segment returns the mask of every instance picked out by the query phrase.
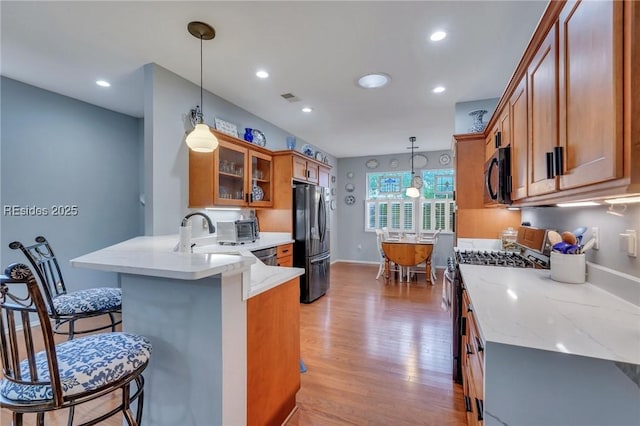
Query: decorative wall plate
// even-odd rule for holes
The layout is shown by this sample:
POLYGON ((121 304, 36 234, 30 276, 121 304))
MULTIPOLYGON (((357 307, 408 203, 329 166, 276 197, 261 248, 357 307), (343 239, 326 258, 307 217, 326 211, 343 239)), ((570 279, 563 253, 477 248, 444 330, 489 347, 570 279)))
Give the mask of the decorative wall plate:
POLYGON ((369 159, 366 163, 366 167, 369 169, 373 169, 377 168, 379 164, 378 160, 374 159, 369 159))
POLYGON ((395 159, 391 159, 389 163, 389 167, 394 169, 398 167, 399 163, 399 160, 394 158, 395 159))
POLYGON ((331 210, 335 210, 336 208, 336 203, 335 199, 332 199, 330 203, 330 206, 331 210))
POLYGON ((315 154, 315 159, 318 161, 322 161, 323 159, 323 153, 319 151, 318 150, 315 154))
POLYGON ((354 184, 350 183, 347 183, 345 186, 345 190, 348 192, 352 192, 356 189, 355 188, 354 184))
POLYGON ((347 195, 345 198, 345 204, 349 205, 353 205, 354 204, 356 200, 354 195, 347 195))
MULTIPOLYGON (((417 169, 418 169, 422 168, 426 166, 428 162, 428 158, 425 156, 421 154, 415 154, 413 158, 413 167, 417 169)), ((410 166, 411 164, 411 158, 410 160, 410 166)))
POLYGON ((448 165, 450 162, 451 161, 451 157, 447 154, 443 154, 439 156, 439 161, 441 165, 448 165))
POLYGON ((348 179, 353 179, 354 177, 354 173, 352 172, 346 172, 348 173, 346 175, 348 179))

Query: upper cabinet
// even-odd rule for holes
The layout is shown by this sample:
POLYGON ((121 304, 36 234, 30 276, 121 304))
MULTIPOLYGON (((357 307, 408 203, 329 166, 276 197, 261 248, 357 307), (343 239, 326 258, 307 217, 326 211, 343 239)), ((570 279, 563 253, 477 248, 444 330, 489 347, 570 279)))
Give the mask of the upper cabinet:
POLYGON ((272 157, 266 152, 229 136, 216 132, 219 142, 218 148, 212 153, 200 153, 189 151, 189 208, 198 208, 214 206, 261 207, 271 207, 273 202, 273 176, 272 157))
POLYGON ((570 1, 562 9, 559 19, 559 117, 559 143, 564 152, 562 158, 564 164, 559 177, 559 188, 563 190, 619 178, 623 176, 623 29, 623 1, 570 1))
POLYGON ((591 199, 640 193, 640 110, 640 36, 637 30, 640 26, 640 1, 563 1, 551 1, 485 131, 485 159, 495 148, 496 135, 500 133, 502 146, 511 145, 512 173, 512 197, 515 205, 541 205, 553 202, 591 199))
POLYGON ((293 155, 292 159, 293 163, 293 179, 299 180, 317 184, 319 180, 319 166, 314 160, 305 158, 304 156, 293 155))
POLYGON ((557 144, 557 123, 558 119, 557 98, 557 42, 555 24, 542 43, 527 70, 529 102, 529 132, 528 149, 529 155, 528 168, 529 172, 528 189, 528 196, 551 193, 556 190, 556 183, 553 177, 552 164, 554 148, 557 144))

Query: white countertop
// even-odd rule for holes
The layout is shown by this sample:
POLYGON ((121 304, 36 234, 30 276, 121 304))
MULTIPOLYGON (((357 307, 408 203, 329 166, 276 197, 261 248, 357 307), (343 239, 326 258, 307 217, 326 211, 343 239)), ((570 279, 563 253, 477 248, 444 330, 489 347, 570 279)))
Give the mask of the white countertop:
POLYGON ((196 280, 214 275, 245 270, 250 271, 250 286, 245 294, 248 298, 257 295, 304 273, 304 269, 270 266, 265 265, 254 257, 251 251, 293 242, 289 233, 276 233, 262 232, 259 240, 254 243, 235 246, 217 244, 214 237, 194 238, 194 253, 181 253, 174 250, 178 241, 178 235, 152 236, 137 237, 103 249, 87 254, 71 260, 71 266, 106 271, 187 280, 196 280))
POLYGON ((640 307, 628 302, 589 283, 579 284, 565 284, 551 280, 549 270, 541 270, 460 264, 460 268, 465 286, 469 294, 481 333, 485 341, 571 354, 640 365, 640 307))

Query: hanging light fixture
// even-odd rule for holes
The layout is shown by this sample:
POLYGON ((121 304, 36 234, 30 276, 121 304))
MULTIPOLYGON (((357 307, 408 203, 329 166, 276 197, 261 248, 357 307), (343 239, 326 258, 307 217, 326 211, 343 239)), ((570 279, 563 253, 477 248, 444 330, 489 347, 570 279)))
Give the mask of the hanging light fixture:
POLYGON ((219 144, 217 138, 211 131, 208 125, 204 124, 202 109, 203 101, 203 77, 202 40, 212 40, 215 36, 215 30, 209 25, 203 22, 193 21, 188 24, 188 32, 195 37, 200 39, 200 104, 196 108, 191 110, 191 119, 194 129, 186 136, 186 143, 191 150, 199 152, 211 152, 215 150, 219 144))
POLYGON ((420 192, 418 188, 422 186, 422 179, 415 176, 414 165, 414 153, 416 137, 410 137, 409 139, 411 143, 411 147, 407 148, 411 150, 411 186, 407 188, 406 192, 406 196, 416 198, 420 196, 420 192), (419 178, 420 182, 417 181, 419 178))

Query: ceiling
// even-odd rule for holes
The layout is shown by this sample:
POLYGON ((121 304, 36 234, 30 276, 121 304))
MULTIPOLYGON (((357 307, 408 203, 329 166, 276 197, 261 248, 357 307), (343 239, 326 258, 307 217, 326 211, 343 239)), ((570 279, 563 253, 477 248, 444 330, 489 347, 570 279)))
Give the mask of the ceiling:
POLYGON ((216 38, 203 44, 204 88, 339 158, 406 152, 409 136, 416 136, 420 150, 450 149, 454 125, 454 103, 500 97, 546 6, 546 1, 415 1, 411 2, 355 1, 222 2, 216 1, 176 2, 167 1, 113 2, 1 1, 1 71, 4 76, 132 116, 143 117, 144 85, 142 67, 147 63, 155 63, 199 85, 200 43, 185 30, 188 21, 205 21, 216 28, 216 38), (354 84, 358 77, 369 72, 384 72, 392 76, 391 84, 380 89, 361 89, 354 84), (430 42, 429 35, 440 28, 449 34, 441 43, 430 42), (261 81, 254 74, 260 67, 271 73, 269 78, 261 81), (292 104, 281 98, 283 93, 293 93, 301 100, 292 104), (108 89, 98 87, 94 82, 101 77, 113 83, 108 89), (439 84, 447 88, 443 94, 434 94, 431 90, 439 84), (300 112, 307 105, 314 109, 312 113, 300 112))

